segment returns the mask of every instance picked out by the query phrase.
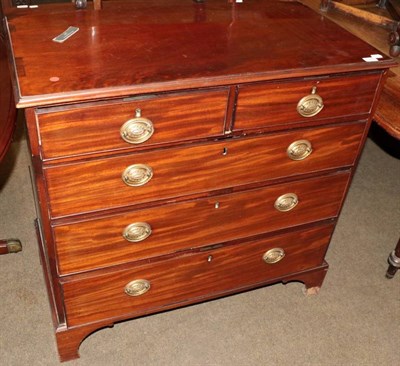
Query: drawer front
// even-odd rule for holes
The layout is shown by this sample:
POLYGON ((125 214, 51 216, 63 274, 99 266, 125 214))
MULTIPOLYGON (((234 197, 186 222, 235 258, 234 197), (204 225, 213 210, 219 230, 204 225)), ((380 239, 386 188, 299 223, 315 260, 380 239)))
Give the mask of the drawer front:
POLYGON ((167 205, 159 208, 146 209, 127 214, 54 228, 60 274, 64 275, 156 256, 191 248, 223 242, 334 217, 338 214, 349 179, 349 172, 328 176, 272 186, 234 194, 217 196, 210 199, 204 199, 178 204, 167 205), (298 204, 291 210, 281 212, 273 206, 278 198, 287 193, 295 193, 298 198, 298 204))
POLYGON ((205 92, 195 92, 183 94, 173 94, 148 98, 137 99, 133 101, 113 103, 108 104, 67 109, 45 113, 38 113, 39 129, 43 159, 91 153, 99 151, 111 151, 159 144, 222 135, 224 127, 228 93, 227 88, 205 92))
MULTIPOLYGON (((345 116, 349 117, 369 113, 371 108, 376 89, 380 78, 380 74, 371 74, 369 75, 340 78, 312 79, 304 81, 292 82, 269 83, 254 85, 243 85, 239 87, 239 92, 234 125, 234 130, 244 130, 298 122, 310 122, 314 120, 345 116), (303 98, 311 94, 313 87, 317 87, 315 91, 322 99, 323 109, 314 116, 306 117, 302 116, 297 110, 298 103, 303 98)), ((311 107, 314 99, 306 101, 302 105, 311 107)))
MULTIPOLYGON (((284 177, 353 165, 366 124, 354 124, 298 131, 245 139, 232 139, 215 143, 135 154, 121 157, 95 160, 88 162, 46 168, 45 173, 50 201, 52 217, 55 217, 116 207, 120 207, 162 199, 167 199, 187 194, 192 194, 284 177), (312 153, 303 160, 293 160, 288 156, 287 149, 293 142, 308 140, 312 146, 312 153), (122 175, 131 183, 140 182, 141 186, 129 186, 123 182, 122 175)), ((305 150, 300 147, 299 151, 305 150)))
POLYGON ((137 316, 159 310, 166 306, 192 300, 201 300, 248 286, 256 285, 281 276, 318 266, 322 263, 333 228, 333 224, 275 236, 267 239, 226 247, 136 267, 65 283, 63 287, 68 326, 72 326, 103 319, 126 315, 137 316), (148 281, 132 287, 131 291, 138 290, 137 294, 146 290, 150 284, 150 289, 142 295, 134 296, 127 295, 124 290, 126 285, 138 279, 148 281), (276 263, 266 263, 262 258, 269 250, 267 261, 278 260, 283 252, 271 249, 283 249, 284 257, 276 263))

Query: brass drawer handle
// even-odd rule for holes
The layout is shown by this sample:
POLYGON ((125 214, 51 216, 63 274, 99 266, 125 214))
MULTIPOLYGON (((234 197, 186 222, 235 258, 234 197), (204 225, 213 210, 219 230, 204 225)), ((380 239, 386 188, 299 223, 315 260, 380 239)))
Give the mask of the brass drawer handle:
POLYGON ((150 236, 152 232, 151 226, 148 223, 144 222, 137 222, 129 225, 123 230, 123 234, 122 234, 124 238, 125 239, 130 242, 139 242, 144 240, 150 236))
POLYGON ((285 251, 281 248, 273 248, 264 253, 263 258, 264 262, 268 264, 274 264, 280 261, 284 258, 285 254, 285 251))
POLYGON ((153 175, 153 171, 151 167, 147 165, 143 164, 134 164, 127 167, 122 174, 122 179, 125 184, 129 186, 141 186, 149 182, 153 175))
POLYGON ((311 94, 308 95, 304 97, 299 101, 297 106, 297 110, 300 115, 304 117, 311 117, 316 115, 321 112, 324 106, 323 101, 323 100, 317 93, 317 88, 315 85, 312 89, 311 94))
POLYGON ((312 147, 311 143, 307 140, 298 140, 289 145, 287 149, 287 155, 288 155, 290 159, 298 161, 299 160, 303 160, 309 156, 312 152, 312 147))
POLYGON ((150 290, 150 282, 144 279, 138 279, 130 282, 126 285, 124 291, 127 295, 132 296, 139 296, 144 294, 150 290))
POLYGON ((139 144, 144 142, 151 138, 154 132, 154 127, 152 121, 146 118, 141 117, 141 110, 137 108, 136 113, 136 117, 127 121, 122 125, 120 130, 120 134, 123 140, 131 144, 139 144))
POLYGON ((297 206, 298 202, 299 202, 298 197, 295 193, 287 193, 277 198, 275 202, 274 206, 278 211, 285 212, 292 210, 293 208, 297 206))

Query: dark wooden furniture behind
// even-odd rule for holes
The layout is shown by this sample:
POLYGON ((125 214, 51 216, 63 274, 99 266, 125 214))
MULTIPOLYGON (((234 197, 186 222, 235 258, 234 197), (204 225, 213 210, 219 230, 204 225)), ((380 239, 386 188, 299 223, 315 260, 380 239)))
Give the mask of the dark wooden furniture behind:
MULTIPOLYGON (((379 125, 387 132, 397 140, 398 144, 400 144, 400 75, 392 74, 388 79, 384 89, 383 89, 379 104, 374 117, 374 121, 379 125)), ((392 279, 400 267, 400 238, 396 247, 389 255, 388 259, 389 265, 386 273, 386 277, 392 279)))
POLYGON ((388 38, 389 50, 389 54, 393 57, 398 57, 400 54, 400 4, 399 0, 341 0, 337 1, 329 0, 321 0, 321 11, 327 11, 330 9, 339 11, 364 20, 372 25, 381 26, 391 30, 388 38), (380 13, 379 9, 383 9, 380 13))
MULTIPOLYGON (((321 10, 326 11, 332 8, 353 15, 355 18, 350 27, 351 31, 355 31, 365 41, 385 50, 386 47, 381 44, 386 43, 388 38, 391 45, 390 51, 392 56, 396 56, 398 62, 400 55, 400 2, 397 0, 373 0, 367 2, 377 6, 365 5, 367 1, 363 0, 354 0, 339 2, 327 0, 321 0, 321 10), (377 28, 379 27, 388 29, 389 37, 382 37, 377 28), (374 31, 365 31, 365 25, 371 26, 374 31), (385 10, 380 11, 377 7, 385 10), (358 4, 360 7, 353 7, 358 4), (348 3, 354 6, 344 4, 348 3)), ((398 65, 390 74, 383 89, 378 105, 373 118, 376 123, 392 136, 400 142, 400 70, 398 65)), ((400 239, 395 249, 389 255, 388 260, 389 266, 385 276, 390 279, 393 278, 400 266, 400 239)), ((335 16, 334 20, 340 24, 345 26, 343 19, 335 16)), ((332 17, 332 11, 328 13, 332 17)))
POLYGON ((14 82, 17 107, 25 109, 32 158, 38 213, 37 227, 43 266, 53 313, 57 342, 61 360, 76 359, 80 342, 91 332, 117 322, 279 282, 303 281, 309 294, 317 292, 323 282, 328 266, 324 259, 337 219, 366 138, 371 120, 387 71, 394 63, 384 55, 369 63, 376 50, 299 3, 265 0, 239 2, 212 0, 201 3, 177 0, 148 0, 127 2, 105 2, 99 12, 89 9, 75 11, 71 5, 42 6, 35 10, 15 11, 8 14, 9 44, 13 52, 14 82), (69 26, 79 27, 79 31, 62 44, 51 40, 69 26))
MULTIPOLYGON (((5 32, 2 24, 0 24, 0 162, 2 161, 9 148, 12 138, 16 123, 16 111, 12 88, 5 41, 5 32)), ((0 239, 0 255, 22 251, 22 246, 20 240, 16 239, 0 239)), ((0 1, 0 14, 2 20, 3 18, 2 5, 0 1)))

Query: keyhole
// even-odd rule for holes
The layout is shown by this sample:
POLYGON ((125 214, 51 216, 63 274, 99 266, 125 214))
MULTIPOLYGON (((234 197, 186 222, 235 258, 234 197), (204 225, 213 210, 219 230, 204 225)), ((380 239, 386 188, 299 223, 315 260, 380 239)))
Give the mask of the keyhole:
POLYGON ((224 147, 223 150, 222 155, 225 156, 228 154, 228 148, 224 147))
POLYGON ((209 255, 207 259, 208 262, 211 262, 213 260, 213 256, 211 255, 209 255))
POLYGON ((215 205, 215 209, 218 209, 220 207, 220 203, 218 202, 216 202, 215 205))

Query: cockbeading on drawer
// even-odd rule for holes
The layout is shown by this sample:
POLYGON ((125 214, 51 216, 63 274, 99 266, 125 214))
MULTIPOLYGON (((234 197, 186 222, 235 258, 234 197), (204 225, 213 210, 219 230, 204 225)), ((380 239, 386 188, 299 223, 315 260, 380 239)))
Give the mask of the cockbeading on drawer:
POLYGON ((209 245, 262 234, 282 229, 333 218, 338 214, 349 179, 349 172, 331 175, 276 185, 230 194, 140 210, 108 217, 54 227, 56 250, 60 275, 66 275, 136 261, 209 245), (295 192, 297 199, 297 205, 283 211, 275 203, 288 192, 295 192))
POLYGON ((370 112, 376 89, 380 80, 379 72, 365 75, 356 75, 343 77, 313 78, 295 81, 287 81, 240 85, 239 89, 234 126, 234 131, 268 128, 279 125, 289 125, 302 122, 307 123, 316 120, 332 119, 340 117, 345 117, 353 119, 357 116, 361 118, 366 118, 370 112))
POLYGON ((45 168, 44 172, 49 193, 51 213, 54 218, 58 217, 147 203, 187 195, 266 181, 281 178, 324 171, 349 166, 354 163, 365 129, 365 122, 345 125, 308 129, 251 138, 235 139, 230 140, 135 154, 45 168), (293 143, 308 140, 312 151, 303 159, 296 159, 303 155, 301 147, 293 150, 293 143))
POLYGON ((141 96, 113 101, 54 108, 44 108, 36 111, 41 144, 42 156, 45 160, 49 159, 95 153, 134 149, 179 141, 192 140, 223 135, 227 107, 228 93, 228 88, 221 88, 202 91, 197 91, 146 96, 141 96))
POLYGON ((250 286, 254 287, 272 279, 318 266, 322 264, 334 225, 329 224, 277 235, 271 237, 174 258, 158 262, 111 271, 95 273, 85 279, 67 281, 63 286, 68 327, 107 318, 129 316, 136 316, 163 308, 174 303, 216 296, 250 286))

